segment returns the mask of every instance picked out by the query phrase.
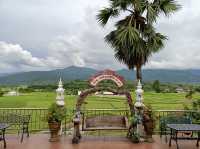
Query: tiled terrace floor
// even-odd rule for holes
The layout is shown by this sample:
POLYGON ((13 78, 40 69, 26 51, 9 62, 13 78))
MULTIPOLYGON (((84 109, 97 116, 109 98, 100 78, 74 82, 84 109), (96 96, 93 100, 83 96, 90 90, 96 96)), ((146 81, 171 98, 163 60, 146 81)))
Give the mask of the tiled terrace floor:
MULTIPOLYGON (((29 138, 25 138, 23 143, 20 143, 19 138, 17 135, 8 135, 7 138, 7 149, 169 149, 168 145, 169 144, 165 144, 164 137, 162 141, 159 137, 160 136, 154 136, 154 143, 146 143, 134 144, 130 142, 124 138, 119 138, 99 137, 93 137, 95 138, 89 137, 84 137, 79 144, 75 144, 75 145, 71 143, 71 137, 67 137, 63 136, 60 142, 52 143, 49 142, 48 139, 49 136, 46 134, 32 134, 29 138)), ((179 148, 182 149, 197 149, 196 145, 196 141, 184 141, 180 140, 179 143, 179 148)), ((172 142, 172 146, 170 149, 176 149, 176 146, 174 141, 172 142)), ((3 149, 3 142, 0 142, 0 149, 3 149)))

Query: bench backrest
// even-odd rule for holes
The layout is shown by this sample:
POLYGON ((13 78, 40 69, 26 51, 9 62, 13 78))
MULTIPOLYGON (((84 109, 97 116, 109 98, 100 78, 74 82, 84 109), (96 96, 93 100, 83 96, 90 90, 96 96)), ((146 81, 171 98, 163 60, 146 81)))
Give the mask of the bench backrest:
POLYGON ((83 123, 85 129, 90 128, 96 128, 98 131, 98 128, 102 129, 103 128, 107 128, 108 130, 108 128, 112 129, 112 127, 127 128, 128 126, 128 121, 126 117, 124 116, 111 116, 107 115, 109 116, 101 116, 89 117, 85 118, 84 122, 83 123))
POLYGON ((166 116, 168 117, 164 117, 161 119, 164 123, 169 124, 191 124, 192 122, 191 118, 183 116, 182 117, 172 116, 166 116))
POLYGON ((161 130, 166 130, 167 128, 167 124, 191 124, 192 123, 192 119, 190 117, 182 116, 166 116, 161 118, 160 119, 160 130, 163 131, 161 130))

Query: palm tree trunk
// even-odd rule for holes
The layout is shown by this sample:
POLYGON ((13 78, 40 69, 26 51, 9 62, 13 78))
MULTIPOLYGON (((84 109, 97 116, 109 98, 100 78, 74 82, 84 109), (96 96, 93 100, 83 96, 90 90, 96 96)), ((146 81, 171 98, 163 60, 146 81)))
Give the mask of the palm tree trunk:
POLYGON ((139 80, 142 81, 142 75, 141 66, 139 64, 136 68, 136 77, 138 82, 139 80))

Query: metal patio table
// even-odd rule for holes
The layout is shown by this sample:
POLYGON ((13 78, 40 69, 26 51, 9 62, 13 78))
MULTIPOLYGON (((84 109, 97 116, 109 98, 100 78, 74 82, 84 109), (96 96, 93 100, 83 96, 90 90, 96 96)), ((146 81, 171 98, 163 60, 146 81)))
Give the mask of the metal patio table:
POLYGON ((4 123, 0 123, 0 141, 3 141, 4 143, 4 148, 6 148, 6 144, 5 133, 6 130, 9 126, 9 124, 4 123))
POLYGON ((200 135, 200 125, 194 124, 167 124, 167 127, 171 128, 170 129, 170 137, 169 146, 171 146, 171 141, 174 140, 175 140, 177 148, 178 149, 179 149, 178 140, 179 139, 197 139, 197 141, 196 146, 199 147, 200 135), (196 138, 190 137, 191 138, 187 137, 178 137, 178 133, 181 132, 196 132, 198 136, 196 138))

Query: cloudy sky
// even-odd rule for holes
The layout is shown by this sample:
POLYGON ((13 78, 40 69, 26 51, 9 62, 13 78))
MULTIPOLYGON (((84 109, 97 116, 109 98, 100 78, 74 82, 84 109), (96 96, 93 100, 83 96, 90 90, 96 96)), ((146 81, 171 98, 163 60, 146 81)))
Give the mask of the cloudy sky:
MULTIPOLYGON (((104 41, 104 37, 112 28, 112 24, 110 24, 105 28, 100 27, 95 19, 98 9, 108 5, 108 0, 78 0, 74 1, 70 0, 0 0, 0 73, 14 72, 36 70, 47 70, 59 68, 64 68, 72 65, 89 67, 97 69, 103 69, 107 68, 118 69, 125 67, 125 66, 117 62, 113 56, 113 51, 104 41)), ((180 11, 168 18, 161 17, 156 26, 158 27, 158 31, 162 32, 167 35, 169 39, 166 43, 165 48, 160 52, 152 56, 145 68, 153 68, 188 69, 200 69, 200 8, 199 10, 200 0, 177 0, 183 6, 180 11)))

